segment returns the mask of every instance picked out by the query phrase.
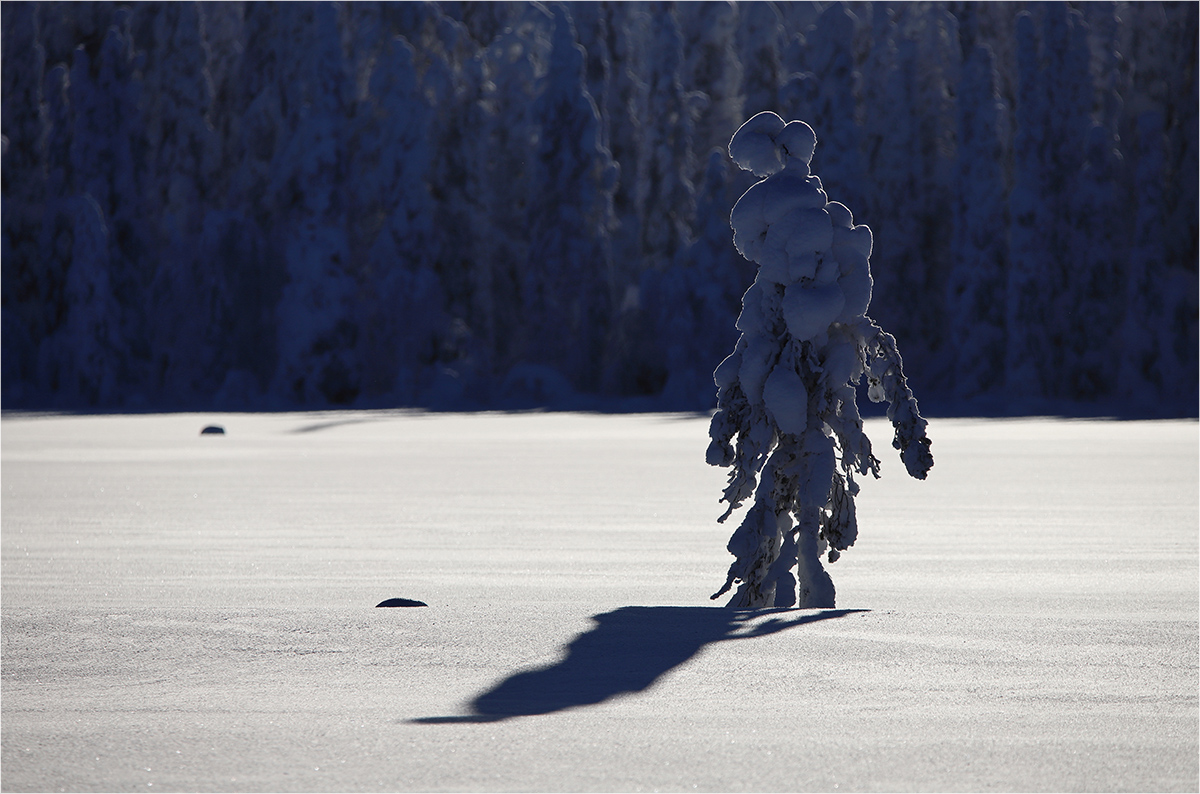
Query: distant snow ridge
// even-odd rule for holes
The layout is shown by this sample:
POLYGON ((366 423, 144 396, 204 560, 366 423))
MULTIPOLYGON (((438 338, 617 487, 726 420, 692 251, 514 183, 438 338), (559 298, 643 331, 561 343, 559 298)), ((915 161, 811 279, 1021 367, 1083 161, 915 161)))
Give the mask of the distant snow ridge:
POLYGON ((732 469, 722 500, 730 503, 722 522, 753 493, 754 502, 727 546, 736 559, 717 598, 737 585, 730 607, 834 607, 835 589, 819 558, 825 551, 833 563, 858 537, 853 497, 860 491, 853 474, 879 476, 879 461, 873 455, 855 401, 855 388, 865 373, 872 402, 889 402, 887 414, 895 429, 894 444, 911 476, 924 480, 933 463, 926 426, 904 376, 895 340, 866 316, 873 284, 869 264, 873 238, 867 225, 854 225, 850 209, 829 199, 809 166, 816 143, 815 131, 802 121, 785 122, 768 110, 751 117, 732 137, 728 151, 738 166, 762 178, 739 199, 730 216, 738 252, 760 266, 736 324, 741 334, 732 354, 717 367, 718 409, 711 422, 707 462, 732 469))

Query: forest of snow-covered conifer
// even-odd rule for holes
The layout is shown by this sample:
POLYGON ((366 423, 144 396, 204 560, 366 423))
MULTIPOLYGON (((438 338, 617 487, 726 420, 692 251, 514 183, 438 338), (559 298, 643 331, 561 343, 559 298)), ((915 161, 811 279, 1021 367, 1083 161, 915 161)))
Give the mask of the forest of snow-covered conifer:
POLYGON ((711 409, 717 396, 711 373, 739 336, 734 323, 755 268, 734 250, 728 213, 754 178, 733 166, 725 147, 742 121, 763 109, 810 123, 819 140, 813 164, 831 198, 844 202, 874 232, 872 316, 897 337, 913 387, 945 410, 1012 412, 1075 410, 1193 416, 1197 409, 1197 5, 1193 3, 286 3, 39 3, 2 6, 3 246, 3 401, 5 408, 259 408, 420 405, 450 408, 530 406, 711 409))

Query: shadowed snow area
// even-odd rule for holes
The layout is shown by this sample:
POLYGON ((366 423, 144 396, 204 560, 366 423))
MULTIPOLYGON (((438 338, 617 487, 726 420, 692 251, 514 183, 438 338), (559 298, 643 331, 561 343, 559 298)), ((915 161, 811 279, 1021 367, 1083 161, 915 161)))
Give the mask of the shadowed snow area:
POLYGON ((698 607, 624 607, 592 618, 597 625, 570 643, 565 658, 549 666, 515 674, 474 699, 470 704, 473 714, 460 717, 435 717, 415 720, 426 723, 499 720, 522 715, 544 714, 577 706, 595 704, 620 694, 647 690, 662 675, 691 658, 707 644, 725 640, 764 636, 784 629, 865 610, 824 610, 798 615, 799 610, 739 611, 698 607), (755 624, 753 618, 776 612, 793 613, 787 618, 775 617, 755 624))
POLYGON ((866 421, 885 477, 864 482, 858 501, 859 539, 830 570, 839 609, 733 611, 707 600, 725 577, 729 526, 716 524, 725 471, 704 465, 708 419, 662 415, 348 413, 192 414, 105 417, 5 416, 2 423, 2 789, 7 790, 345 791, 350 790, 1197 790, 1198 524, 1200 445, 1195 421, 930 420, 936 466, 926 482, 905 477, 885 421, 866 421), (377 609, 393 597, 425 602, 423 609, 377 609))

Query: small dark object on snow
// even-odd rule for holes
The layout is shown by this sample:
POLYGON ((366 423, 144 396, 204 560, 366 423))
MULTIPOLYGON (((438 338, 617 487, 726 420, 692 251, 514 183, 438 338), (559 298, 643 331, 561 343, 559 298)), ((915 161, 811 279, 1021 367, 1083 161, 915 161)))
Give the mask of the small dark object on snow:
POLYGON ((382 607, 425 607, 428 605, 421 601, 402 598, 390 598, 376 605, 377 608, 382 607))
POLYGON ((222 426, 216 425, 208 425, 201 430, 201 435, 212 434, 225 434, 225 430, 222 426))

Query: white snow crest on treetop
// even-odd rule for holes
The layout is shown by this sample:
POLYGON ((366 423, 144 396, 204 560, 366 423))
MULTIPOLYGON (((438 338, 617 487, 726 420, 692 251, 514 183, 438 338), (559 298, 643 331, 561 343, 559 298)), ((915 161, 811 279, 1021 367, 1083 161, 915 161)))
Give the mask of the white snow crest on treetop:
POLYGON ((776 139, 784 129, 785 123, 776 113, 764 111, 754 116, 740 127, 731 140, 729 147, 730 156, 739 167, 761 177, 766 177, 776 173, 783 168, 784 162, 776 139))
POLYGON ((895 434, 893 442, 912 477, 924 478, 933 463, 925 427, 904 375, 895 340, 866 316, 873 286, 869 263, 874 239, 868 226, 855 224, 849 207, 829 200, 819 179, 808 170, 817 140, 811 127, 800 121, 785 122, 776 113, 762 112, 749 119, 730 140, 729 154, 740 167, 761 177, 734 205, 730 218, 736 250, 759 267, 755 281, 746 292, 736 326, 741 335, 732 354, 714 371, 719 403, 710 428, 709 464, 733 467, 722 500, 730 504, 721 522, 753 494, 754 502, 727 546, 736 558, 717 597, 738 585, 730 607, 834 607, 835 590, 819 559, 826 550, 831 563, 856 540, 858 531, 853 500, 859 489, 854 473, 878 476, 879 462, 873 455, 855 401, 855 385, 867 374, 871 400, 887 400, 895 434))

